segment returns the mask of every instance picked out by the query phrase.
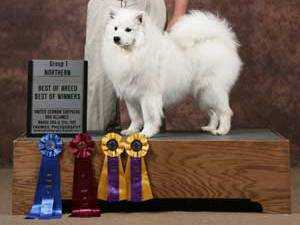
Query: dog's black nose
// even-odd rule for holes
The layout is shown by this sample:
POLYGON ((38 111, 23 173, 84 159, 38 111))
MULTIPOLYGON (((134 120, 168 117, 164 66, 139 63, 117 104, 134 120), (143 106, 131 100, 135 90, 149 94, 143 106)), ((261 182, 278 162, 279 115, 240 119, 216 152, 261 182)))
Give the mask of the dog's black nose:
POLYGON ((119 44, 121 39, 120 38, 119 36, 115 36, 114 38, 114 42, 117 44, 119 44))

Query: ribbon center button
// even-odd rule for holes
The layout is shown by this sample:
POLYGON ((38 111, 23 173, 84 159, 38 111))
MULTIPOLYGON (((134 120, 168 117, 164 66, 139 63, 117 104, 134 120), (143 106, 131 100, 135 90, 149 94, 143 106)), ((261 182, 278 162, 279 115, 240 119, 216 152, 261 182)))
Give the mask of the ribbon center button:
POLYGON ((113 139, 114 140, 111 140, 107 142, 107 146, 109 150, 113 151, 117 150, 117 149, 119 146, 117 141, 113 139))

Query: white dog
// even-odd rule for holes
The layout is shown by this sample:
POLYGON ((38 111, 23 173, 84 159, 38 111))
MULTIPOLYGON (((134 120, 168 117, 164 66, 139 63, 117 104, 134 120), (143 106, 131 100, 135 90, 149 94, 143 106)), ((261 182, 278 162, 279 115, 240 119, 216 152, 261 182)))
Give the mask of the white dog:
POLYGON ((118 96, 125 100, 131 121, 129 128, 122 131, 122 135, 129 135, 144 129, 140 132, 150 138, 159 132, 163 115, 163 108, 182 99, 186 96, 191 94, 203 109, 206 109, 210 117, 210 123, 201 129, 216 135, 223 135, 229 133, 231 126, 231 118, 233 113, 229 105, 229 94, 239 75, 242 63, 238 54, 238 42, 234 33, 226 21, 206 12, 194 11, 182 18, 173 28, 170 33, 162 33, 144 12, 126 9, 111 9, 108 24, 104 35, 102 55, 104 70, 112 82, 118 96))

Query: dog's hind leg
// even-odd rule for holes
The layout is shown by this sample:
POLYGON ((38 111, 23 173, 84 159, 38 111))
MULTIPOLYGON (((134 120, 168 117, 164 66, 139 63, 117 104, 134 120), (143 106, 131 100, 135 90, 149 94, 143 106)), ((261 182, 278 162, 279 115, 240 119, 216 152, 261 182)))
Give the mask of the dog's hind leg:
POLYGON ((199 103, 202 108, 206 109, 210 109, 209 116, 210 114, 210 121, 208 125, 202 128, 202 130, 207 131, 215 135, 225 135, 230 131, 231 127, 231 118, 233 113, 229 105, 229 97, 227 92, 221 87, 213 86, 214 85, 209 85, 204 88, 198 89, 198 93, 199 103))
POLYGON ((209 132, 217 129, 219 122, 219 120, 217 115, 211 108, 209 111, 208 109, 209 121, 209 122, 207 126, 204 126, 200 128, 204 131, 209 131, 209 132))
POLYGON ((231 127, 231 118, 233 115, 233 113, 229 105, 229 98, 228 93, 224 91, 225 92, 220 91, 215 97, 216 100, 215 111, 218 117, 219 123, 218 129, 210 131, 212 134, 217 135, 224 135, 228 133, 230 131, 231 127))
POLYGON ((141 108, 138 102, 134 102, 128 101, 126 99, 126 104, 130 119, 131 119, 131 123, 128 129, 121 131, 121 134, 124 135, 131 135, 131 134, 139 132, 143 125, 142 113, 141 108))
POLYGON ((159 132, 163 115, 163 108, 162 97, 158 95, 159 96, 146 96, 141 99, 141 106, 143 114, 144 123, 144 127, 141 133, 145 135, 147 137, 151 137, 159 132))

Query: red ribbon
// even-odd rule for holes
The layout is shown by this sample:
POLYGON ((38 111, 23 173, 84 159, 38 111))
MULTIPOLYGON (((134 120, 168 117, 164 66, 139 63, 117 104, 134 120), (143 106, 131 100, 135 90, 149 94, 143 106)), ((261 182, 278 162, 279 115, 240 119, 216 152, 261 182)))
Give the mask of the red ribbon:
POLYGON ((87 158, 91 157, 92 151, 94 150, 95 144, 90 135, 86 134, 77 134, 73 140, 69 143, 71 153, 77 158, 87 158))
POLYGON ((93 149, 94 151, 95 144, 92 139, 88 134, 77 134, 73 140, 69 143, 70 151, 75 156, 75 160, 73 180, 73 185, 72 208, 72 217, 98 217, 101 215, 99 207, 98 208, 96 204, 97 196, 95 183, 94 176, 94 172, 92 166, 91 157, 93 149))

